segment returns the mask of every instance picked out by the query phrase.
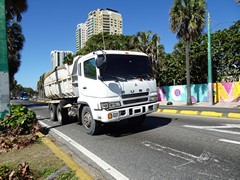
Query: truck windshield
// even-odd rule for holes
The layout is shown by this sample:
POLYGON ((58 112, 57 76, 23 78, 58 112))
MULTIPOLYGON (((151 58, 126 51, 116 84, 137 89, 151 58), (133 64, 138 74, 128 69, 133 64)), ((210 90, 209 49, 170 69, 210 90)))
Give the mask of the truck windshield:
POLYGON ((103 65, 100 70, 100 79, 103 80, 112 80, 125 81, 131 79, 139 78, 144 79, 148 79, 152 77, 152 71, 151 66, 149 60, 147 56, 133 55, 127 55, 111 54, 107 54, 106 56, 107 60, 106 64, 103 65))

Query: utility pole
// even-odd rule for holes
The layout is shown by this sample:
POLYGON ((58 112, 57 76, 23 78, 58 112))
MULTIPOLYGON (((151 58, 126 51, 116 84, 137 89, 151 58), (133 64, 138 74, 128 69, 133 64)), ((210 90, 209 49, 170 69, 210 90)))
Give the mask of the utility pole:
POLYGON ((209 93, 208 91, 209 97, 208 96, 209 104, 211 107, 213 104, 213 95, 212 80, 212 67, 211 52, 211 34, 210 30, 211 32, 210 27, 210 15, 208 12, 208 89, 209 93))
POLYGON ((6 24, 6 17, 5 4, 5 0, 0 0, 0 45, 1 43, 0 48, 0 118, 3 118, 5 114, 11 113, 10 112, 10 107, 9 109, 10 104, 10 100, 9 81, 9 75, 8 64, 7 47, 7 43, 6 24))

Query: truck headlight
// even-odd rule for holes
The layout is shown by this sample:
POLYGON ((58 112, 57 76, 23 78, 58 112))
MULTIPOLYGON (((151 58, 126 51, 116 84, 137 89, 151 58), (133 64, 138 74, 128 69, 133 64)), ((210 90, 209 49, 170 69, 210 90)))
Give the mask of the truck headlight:
POLYGON ((100 103, 101 107, 101 109, 106 109, 106 110, 110 109, 114 109, 120 107, 121 107, 121 105, 120 101, 115 101, 117 102, 104 102, 100 103))
POLYGON ((150 96, 149 101, 153 102, 157 102, 158 100, 158 96, 156 95, 152 96, 150 96))

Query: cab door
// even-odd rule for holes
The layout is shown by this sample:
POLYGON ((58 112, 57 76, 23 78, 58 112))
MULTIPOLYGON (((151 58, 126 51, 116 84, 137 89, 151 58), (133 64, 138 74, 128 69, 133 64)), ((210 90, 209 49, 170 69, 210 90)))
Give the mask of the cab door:
POLYGON ((90 58, 92 59, 85 60, 82 64, 82 72, 80 77, 79 75, 79 91, 82 96, 84 96, 81 98, 88 97, 96 97, 97 95, 97 75, 96 62, 95 58, 90 58))

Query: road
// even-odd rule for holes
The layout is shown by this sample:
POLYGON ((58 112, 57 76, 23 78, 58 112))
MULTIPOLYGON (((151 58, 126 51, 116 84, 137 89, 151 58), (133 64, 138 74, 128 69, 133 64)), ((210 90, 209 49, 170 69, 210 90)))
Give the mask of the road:
MULTIPOLYGON (((91 136, 86 134, 83 127, 76 122, 61 126, 56 122, 49 121, 49 114, 46 105, 28 101, 24 101, 29 108, 36 112, 40 122, 48 126, 51 133, 55 134, 56 139, 64 144, 79 157, 93 167, 99 170, 106 179, 132 179, 136 180, 147 179, 216 179, 240 179, 240 121, 221 118, 217 118, 197 116, 187 116, 170 114, 156 113, 147 116, 147 119, 141 127, 131 127, 125 122, 117 124, 106 125, 102 134, 95 136, 91 136)), ((18 101, 17 103, 23 103, 18 101)))

